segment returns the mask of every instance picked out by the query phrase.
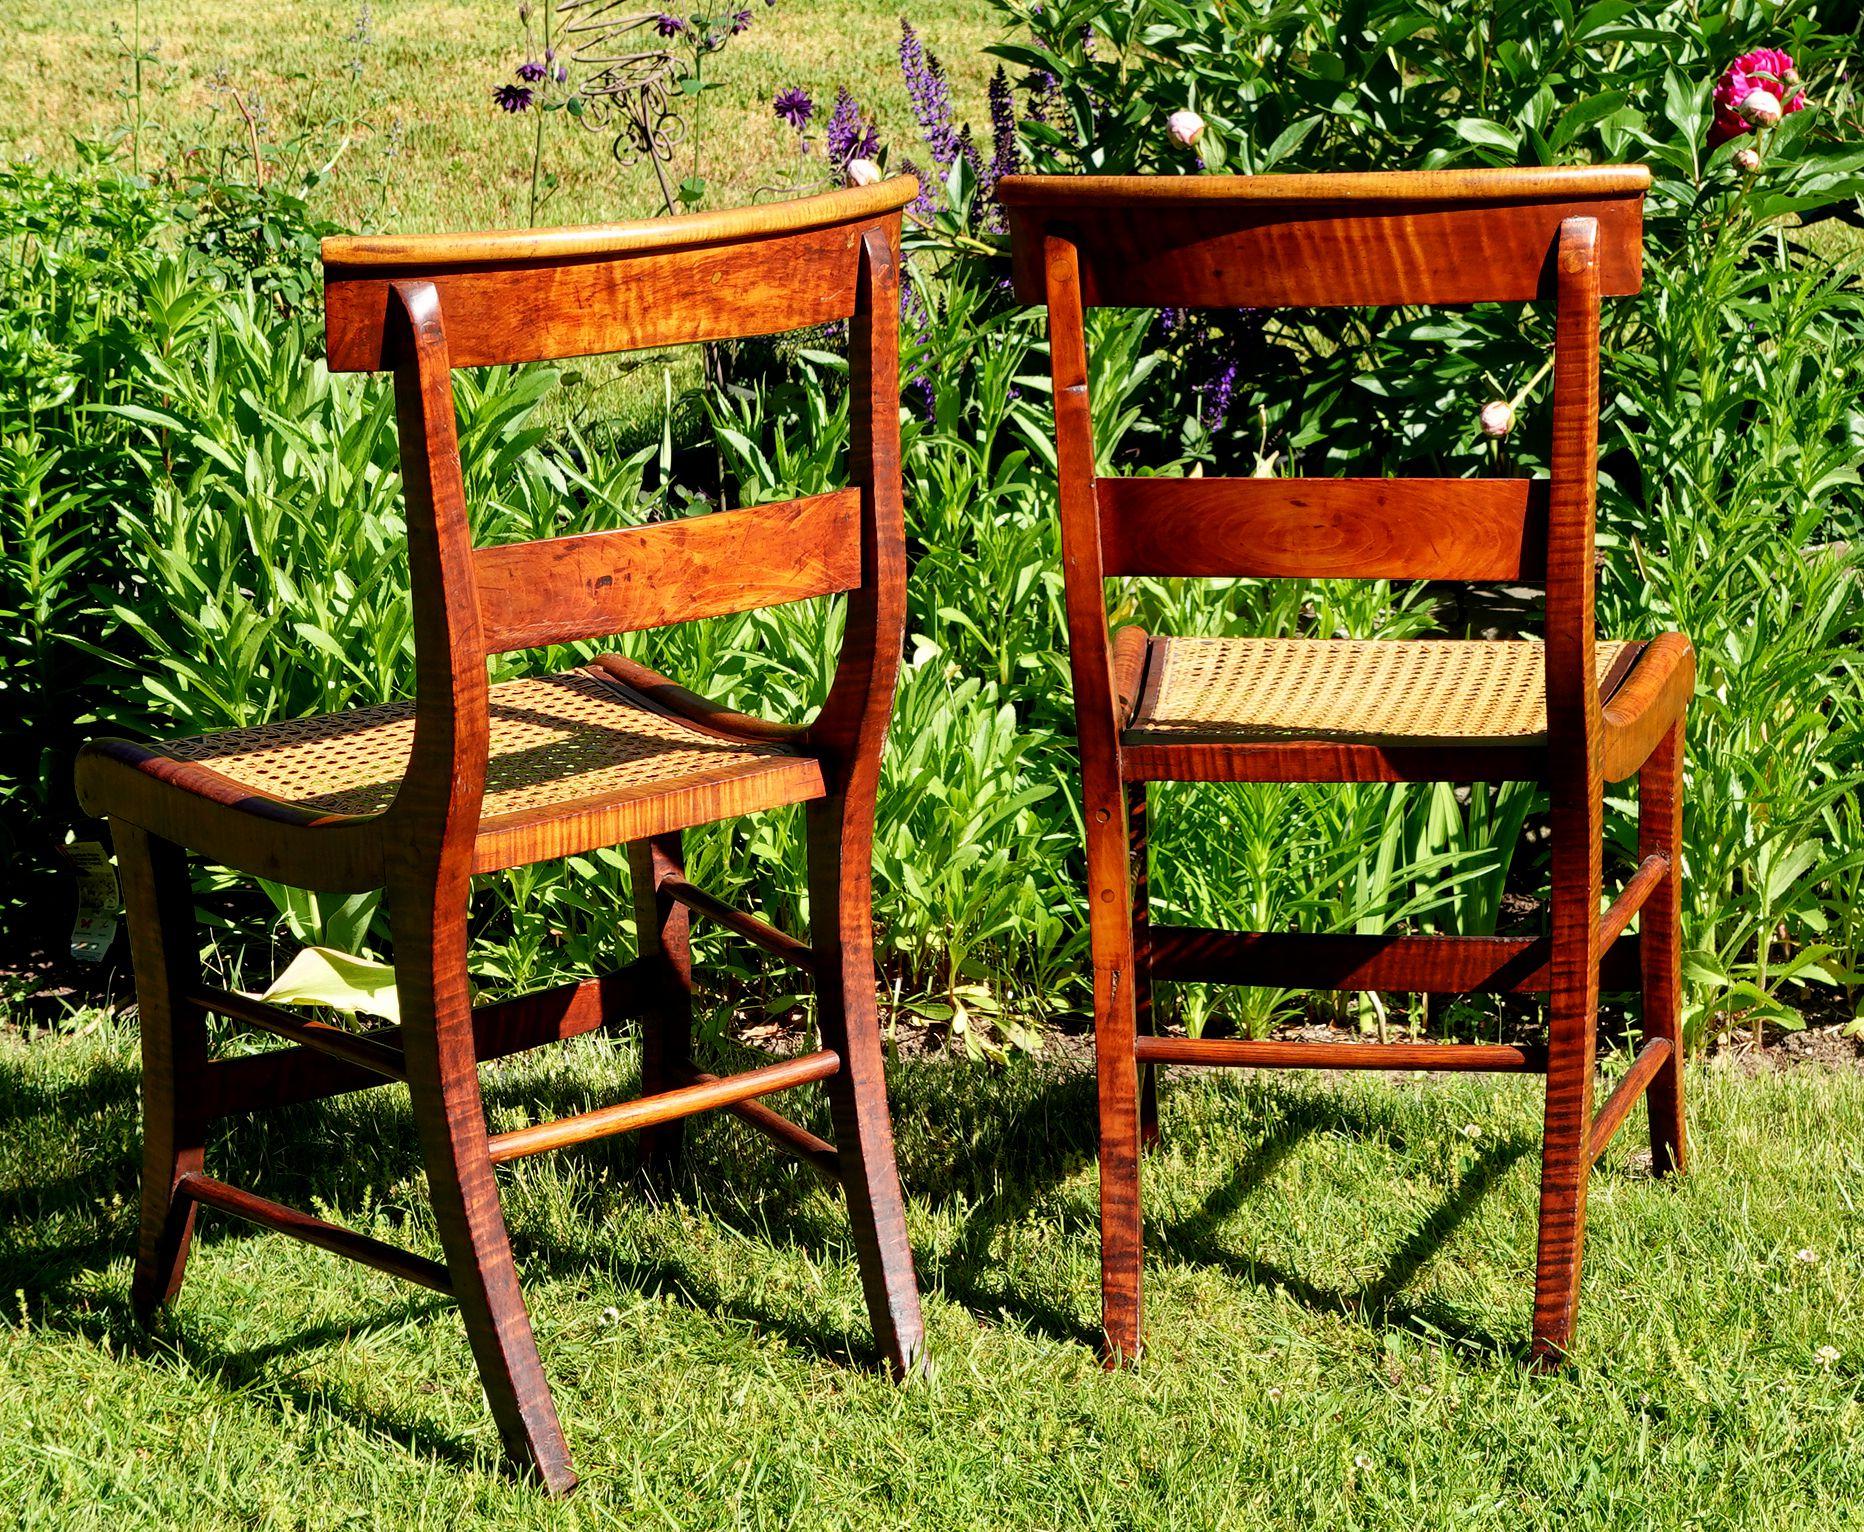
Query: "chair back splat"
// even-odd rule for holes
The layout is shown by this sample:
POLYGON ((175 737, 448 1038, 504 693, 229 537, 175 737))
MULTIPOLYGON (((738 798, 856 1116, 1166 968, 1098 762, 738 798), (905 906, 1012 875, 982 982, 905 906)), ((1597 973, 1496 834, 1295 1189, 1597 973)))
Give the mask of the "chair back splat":
POLYGON ((1636 294, 1641 282, 1642 166, 1605 166, 1390 174, 1006 178, 998 187, 1009 217, 1017 295, 1048 308, 1067 615, 1083 784, 1100 1092, 1104 1325, 1110 1357, 1133 1356, 1141 1346, 1138 1151, 1157 1134, 1155 1064, 1535 1070, 1547 1073, 1547 1122, 1533 1352, 1549 1366, 1565 1352, 1576 1300, 1586 1172, 1640 1090, 1650 1089, 1654 1160, 1666 1170, 1683 1162, 1676 949, 1681 730, 1694 662, 1683 636, 1600 645, 1593 630, 1600 300, 1636 294), (1085 311, 1096 306, 1290 308, 1539 302, 1552 305, 1555 331, 1549 472, 1543 479, 1126 477, 1101 471, 1092 432, 1085 311), (1553 892, 1547 937, 1334 936, 1151 925, 1147 908, 1148 783, 1160 781, 1506 782, 1545 781, 1553 810, 1553 892), (1545 642, 1344 642, 1295 638, 1195 639, 1109 631, 1104 580, 1129 576, 1342 578, 1530 582, 1546 588, 1545 642), (1548 1047, 1372 1045, 1154 1036, 1153 979, 1336 989, 1548 993, 1548 1047), (1643 989, 1646 1043, 1620 1094, 1592 1117, 1596 1008, 1602 969, 1613 984, 1643 989), (1640 866, 1601 918, 1602 781, 1640 776, 1640 866))

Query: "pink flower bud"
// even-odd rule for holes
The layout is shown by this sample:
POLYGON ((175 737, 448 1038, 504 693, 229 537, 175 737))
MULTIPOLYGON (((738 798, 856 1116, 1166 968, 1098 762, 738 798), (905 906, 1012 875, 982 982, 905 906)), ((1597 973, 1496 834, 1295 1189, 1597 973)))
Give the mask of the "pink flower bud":
POLYGON ((1742 148, 1733 157, 1733 165, 1744 174, 1752 174, 1757 171, 1761 163, 1759 154, 1751 148, 1742 148))
POLYGON ((1479 415, 1480 428, 1485 435, 1498 439, 1507 436, 1512 430, 1515 423, 1515 414, 1513 406, 1505 400, 1495 400, 1483 406, 1479 415))
POLYGON ((851 187, 874 185, 883 179, 883 173, 878 165, 872 160, 863 158, 850 159, 846 167, 846 182, 851 187))
POLYGON ((1168 126, 1171 137, 1180 144, 1187 147, 1194 145, 1204 132, 1205 124, 1201 116, 1193 110, 1182 109, 1171 114, 1168 119, 1168 126))
POLYGON ((1747 94, 1739 103, 1738 110, 1741 116, 1752 123, 1763 126, 1769 126, 1779 123, 1783 109, 1779 98, 1772 92, 1765 89, 1755 89, 1747 94))

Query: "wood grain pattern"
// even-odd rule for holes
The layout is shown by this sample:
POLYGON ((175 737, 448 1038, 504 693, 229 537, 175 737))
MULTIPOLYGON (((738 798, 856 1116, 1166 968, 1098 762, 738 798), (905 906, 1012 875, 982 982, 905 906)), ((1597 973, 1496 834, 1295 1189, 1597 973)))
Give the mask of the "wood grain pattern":
POLYGON ((859 244, 870 230, 898 227, 897 209, 916 196, 916 181, 902 176, 872 188, 756 208, 584 230, 328 240, 325 247, 327 353, 333 371, 372 370, 386 365, 385 328, 392 282, 410 277, 434 283, 448 318, 453 366, 542 360, 775 333, 847 318, 856 306, 859 244))
POLYGON ((1083 303, 1090 306, 1284 307, 1502 302, 1554 296, 1551 254, 1566 218, 1588 216, 1599 225, 1602 292, 1617 297, 1640 291, 1642 195, 1649 176, 1639 167, 1563 167, 1526 171, 1445 171, 1410 176, 1184 176, 1182 192, 1166 177, 1012 176, 998 183, 1014 242, 1016 294, 1025 302, 1045 301, 1039 250, 1043 230, 1067 222, 1075 231, 1083 303))
MULTIPOLYGON (((1552 987, 1550 938, 1277 933, 1250 933, 1184 926, 1154 926, 1150 934, 1153 976, 1165 981, 1258 985, 1282 988, 1436 994, 1545 993, 1552 987)), ((1601 961, 1602 988, 1630 992, 1641 985, 1634 936, 1601 961)))
POLYGON ((1642 983, 1642 1035, 1646 1042, 1662 1040, 1671 1044, 1670 1056, 1649 1085, 1647 1094, 1653 1175, 1663 1176, 1684 1171, 1688 1162, 1683 1065, 1681 950, 1684 758, 1685 718, 1679 713, 1638 773, 1638 848, 1641 858, 1662 857, 1667 864, 1666 877, 1643 903, 1638 940, 1642 983))
MULTIPOLYGON (((1142 1345, 1139 1143, 1157 1130, 1150 1072, 1166 1061, 1279 1067, 1546 1069, 1547 1103, 1533 1353, 1543 1366, 1565 1354, 1577 1297, 1599 987, 1644 989, 1648 1036, 1674 1038, 1674 898, 1675 794, 1681 763, 1656 743, 1681 712, 1691 678, 1680 635, 1625 647, 1607 677, 1597 675, 1593 590, 1600 297, 1639 289, 1644 168, 1623 166, 1354 176, 1007 177, 1017 293, 1048 307, 1067 617, 1082 775, 1099 1096, 1103 1317, 1109 1361, 1132 1357, 1142 1345), (1557 303, 1552 469, 1548 481, 1157 480, 1096 477, 1083 312, 1092 305, 1259 306, 1462 303, 1543 299, 1557 303), (1541 579, 1547 584, 1546 728, 1449 738, 1340 727, 1335 738, 1235 736, 1215 709, 1210 730, 1145 728, 1150 688, 1164 685, 1162 639, 1108 636, 1104 579, 1129 575, 1541 579), (1506 782, 1546 783, 1554 809, 1553 931, 1545 938, 1348 937, 1224 932, 1149 925, 1143 898, 1147 782, 1506 782), (1305 1044, 1149 1037, 1138 1030, 1155 980, 1458 993, 1491 990, 1549 993, 1549 1047, 1305 1044), (1641 867, 1600 928, 1602 780, 1641 769, 1641 867), (1641 902, 1655 943, 1622 934, 1641 902)), ((1674 1056, 1650 1068, 1653 1132, 1681 1144, 1680 1070, 1674 1056)))
POLYGON ((1658 1037, 1645 1042, 1635 1057, 1632 1066, 1621 1079, 1597 1114, 1588 1131, 1585 1155, 1588 1167, 1597 1161, 1629 1113, 1657 1075, 1673 1059, 1673 1047, 1667 1039, 1658 1037))
POLYGON ((736 909, 681 878, 667 879, 665 890, 668 896, 695 913, 699 913, 750 941, 772 955, 808 971, 813 961, 813 953, 809 946, 757 917, 736 909))
POLYGON ((494 1135, 489 1142, 492 1162, 497 1164, 551 1150, 578 1145, 664 1123, 792 1087, 829 1078, 841 1068, 841 1060, 835 1052, 823 1049, 723 1078, 714 1077, 615 1105, 494 1135))
POLYGON ((1522 479, 1102 478, 1095 482, 1106 576, 1366 578, 1538 582, 1545 572, 1546 482, 1522 479))
MULTIPOLYGON (((84 802, 114 819, 146 1030, 144 1223, 133 1295, 144 1313, 178 1286, 198 1200, 453 1293, 510 1463, 559 1495, 576 1483, 522 1296, 494 1175, 495 1160, 629 1125, 648 1129, 668 1162, 678 1147, 670 1113, 721 1105, 843 1185, 878 1349, 898 1373, 916 1365, 924 1337, 892 1146, 874 995, 869 866, 879 763, 903 639, 905 559, 899 476, 898 214, 914 183, 903 181, 800 203, 595 231, 332 243, 326 249, 332 366, 392 370, 406 507, 416 680, 408 733, 397 737, 379 812, 334 814, 283 800, 161 747, 102 741, 79 764, 84 802), (687 522, 476 552, 470 540, 451 383, 454 367, 793 328, 833 316, 850 318, 851 489, 687 522), (707 897, 684 884, 679 831, 704 820, 807 801, 813 926, 807 961, 820 980, 822 1052, 775 1068, 775 1078, 829 1078, 835 1148, 750 1100, 775 1084, 771 1071, 715 1079, 692 1066, 687 908, 707 897), (606 656, 577 685, 601 687, 601 717, 549 709, 538 691, 501 692, 499 728, 520 712, 524 738, 501 734, 499 808, 487 813, 493 735, 486 658, 501 649, 682 620, 846 589, 845 636, 825 705, 810 723, 767 720, 723 709, 632 661, 606 656), (200 985, 182 843, 231 866, 311 889, 385 889, 404 1025, 354 1035, 200 985), (424 1262, 204 1176, 202 1142, 210 1118, 364 1089, 405 1071, 445 1265, 424 1262), (627 842, 634 872, 642 954, 628 972, 474 1009, 467 974, 467 903, 473 874, 627 842), (478 1062, 641 1014, 647 1099, 493 1139, 486 1125, 478 1062), (293 1042, 260 1057, 207 1061, 201 1002, 293 1042)), ((356 752, 358 731, 339 716, 291 732, 311 753, 265 780, 285 795, 320 777, 319 740, 356 752)), ((366 752, 349 769, 365 778, 379 763, 366 752)))
POLYGON ((1539 1073, 1546 1069, 1546 1049, 1498 1044, 1386 1043, 1283 1041, 1271 1039, 1195 1038, 1173 1036, 1139 1037, 1136 1056, 1143 1062, 1213 1067, 1356 1069, 1458 1072, 1539 1073))
POLYGON ((846 489, 796 500, 718 512, 640 527, 483 548, 475 554, 480 611, 489 654, 602 637, 843 592, 859 586, 859 490, 846 489))
POLYGON ((188 1174, 177 1183, 176 1193, 193 1204, 205 1205, 230 1214, 256 1226, 344 1256, 359 1263, 450 1296, 453 1288, 446 1266, 201 1174, 188 1174))

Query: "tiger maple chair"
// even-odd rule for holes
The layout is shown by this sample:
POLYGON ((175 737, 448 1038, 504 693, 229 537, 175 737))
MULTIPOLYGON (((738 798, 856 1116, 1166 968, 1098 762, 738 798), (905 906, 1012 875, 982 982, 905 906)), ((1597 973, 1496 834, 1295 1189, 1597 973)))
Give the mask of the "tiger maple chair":
POLYGON ((1600 299, 1641 287, 1641 166, 1399 174, 1005 179, 1018 295, 1049 310, 1068 626, 1084 794, 1098 1078, 1104 1330, 1113 1359, 1141 1349, 1140 1146, 1156 1133, 1154 1065, 1544 1071, 1546 1098, 1532 1355, 1552 1366, 1567 1349, 1576 1304, 1589 1170, 1642 1091, 1648 1094, 1655 1169, 1681 1169, 1685 1153, 1679 1010, 1681 740, 1695 664, 1687 638, 1672 632, 1645 643, 1597 643, 1593 622, 1600 299), (1536 301, 1552 302, 1556 326, 1550 474, 1546 479, 1184 479, 1099 476, 1092 436, 1083 309, 1093 306, 1286 307, 1536 301), (1552 799, 1551 935, 1539 939, 1241 933, 1147 923, 1147 782, 1495 782, 1544 781, 1552 799), (1533 581, 1546 586, 1545 642, 1178 639, 1125 629, 1110 641, 1102 581, 1131 575, 1533 581), (1548 992, 1548 1046, 1312 1043, 1155 1036, 1150 1011, 1155 980, 1431 993, 1548 992), (1595 1024, 1600 984, 1642 990, 1644 1040, 1628 1073, 1594 1116, 1595 1024), (1601 783, 1639 777, 1639 866, 1601 915, 1601 783))
POLYGON ((897 347, 900 211, 917 186, 899 179, 798 201, 611 227, 461 236, 331 239, 324 244, 330 368, 393 371, 407 509, 416 655, 414 701, 152 745, 105 739, 86 748, 77 773, 85 807, 110 819, 128 912, 143 1039, 146 1150, 133 1306, 145 1316, 177 1292, 201 1204, 322 1246, 456 1298, 508 1456, 558 1493, 576 1482, 521 1296, 493 1170, 508 1160, 633 1129, 653 1130, 644 1152, 663 1164, 677 1155, 679 1118, 724 1106, 843 1186, 877 1346, 897 1374, 913 1366, 923 1335, 885 1099, 871 941, 871 842, 880 757, 902 643, 905 569, 899 475, 897 347), (496 547, 472 546, 456 434, 451 370, 763 334, 848 319, 853 421, 848 489, 659 524, 496 547), (390 1080, 409 1085, 445 1262, 410 1255, 205 1174, 207 1128, 227 1114, 330 1096, 390 1080), (292 886, 339 892, 386 888, 402 1025, 360 1034, 203 984, 184 852, 292 886), (609 655, 577 670, 487 685, 487 657, 841 592, 849 594, 845 641, 824 707, 804 726, 722 710, 632 660, 609 655), (471 1003, 466 919, 471 876, 626 842, 634 881, 640 950, 631 970, 495 1004, 471 1003), (701 1071, 691 1056, 689 911, 699 911, 811 974, 818 999, 821 1049, 722 1079, 701 1071), (641 1099, 489 1135, 476 1065, 482 1061, 583 1033, 644 1010, 641 1099), (806 804, 812 941, 804 944, 684 881, 682 828, 793 803, 806 804), (810 1080, 827 1083, 837 1144, 831 1146, 753 1099, 810 1080), (211 1011, 294 1044, 259 1056, 209 1061, 204 1018, 211 1011))

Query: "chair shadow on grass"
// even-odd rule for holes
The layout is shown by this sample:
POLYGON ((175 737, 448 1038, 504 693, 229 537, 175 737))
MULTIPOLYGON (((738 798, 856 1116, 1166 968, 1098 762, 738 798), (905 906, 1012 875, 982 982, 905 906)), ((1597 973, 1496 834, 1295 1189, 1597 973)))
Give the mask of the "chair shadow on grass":
MULTIPOLYGON (((130 1314, 126 1280, 100 1292, 92 1277, 127 1261, 134 1247, 139 1170, 138 1072, 126 1061, 104 1061, 79 1080, 48 1087, 0 1061, 0 1134, 17 1135, 31 1118, 87 1122, 98 1157, 81 1171, 0 1190, 0 1291, 23 1294, 33 1326, 62 1330, 152 1361, 174 1353, 236 1394, 259 1382, 300 1411, 321 1406, 410 1450, 467 1466, 485 1466, 488 1454, 414 1417, 369 1408, 269 1371, 280 1357, 412 1321, 449 1318, 452 1305, 438 1296, 397 1297, 345 1321, 322 1321, 247 1349, 225 1348, 187 1318, 185 1285, 178 1306, 147 1331, 130 1314), (33 1239, 37 1225, 77 1225, 44 1242, 33 1239)), ((921 1281, 986 1321, 1005 1316, 1052 1340, 1095 1347, 1099 1332, 1075 1296, 1017 1290, 992 1252, 999 1234, 1037 1218, 1079 1222, 1068 1235, 1093 1240, 1092 1219, 1053 1204, 1057 1187, 1092 1166, 1095 1148, 1093 1075, 1040 1064, 991 1073, 981 1089, 960 1070, 936 1062, 895 1071, 895 1114, 904 1183, 921 1207, 964 1210, 956 1240, 921 1262, 921 1281)), ((1147 1228, 1148 1251, 1280 1291, 1321 1314, 1353 1313, 1496 1356, 1519 1352, 1436 1302, 1408 1303, 1399 1295, 1500 1176, 1535 1145, 1525 1139, 1491 1143, 1434 1212, 1397 1247, 1376 1279, 1355 1290, 1329 1288, 1222 1246, 1221 1227, 1314 1130, 1392 1137, 1391 1126, 1337 1093, 1281 1095, 1279 1116, 1194 1215, 1147 1228)), ((624 1196, 691 1196, 724 1226, 751 1243, 818 1250, 848 1241, 838 1199, 814 1191, 813 1177, 741 1125, 689 1127, 687 1157, 671 1186, 641 1180, 634 1146, 610 1139, 569 1152, 601 1195, 632 1182, 624 1196)), ((263 1166, 254 1188, 293 1205, 351 1207, 365 1199, 380 1164, 419 1168, 418 1136, 404 1094, 391 1089, 223 1124, 210 1147, 210 1159, 229 1166, 263 1166), (366 1156, 344 1153, 362 1126, 370 1139, 366 1156)), ((676 1253, 621 1258, 606 1239, 600 1209, 591 1205, 582 1238, 537 1232, 518 1210, 511 1227, 521 1274, 574 1280, 598 1270, 622 1290, 664 1295, 838 1365, 878 1366, 864 1317, 847 1324, 782 1310, 732 1291, 676 1253)), ((488 1108, 530 1116, 580 1111, 592 1104, 588 1082, 549 1075, 517 1078, 493 1068, 484 1077, 488 1108)), ((195 1235, 199 1251, 262 1235, 247 1225, 209 1213, 195 1235)), ((788 1108, 809 1127, 827 1133, 821 1092, 791 1094, 788 1108)), ((620 1069, 612 1100, 634 1088, 620 1069)))

